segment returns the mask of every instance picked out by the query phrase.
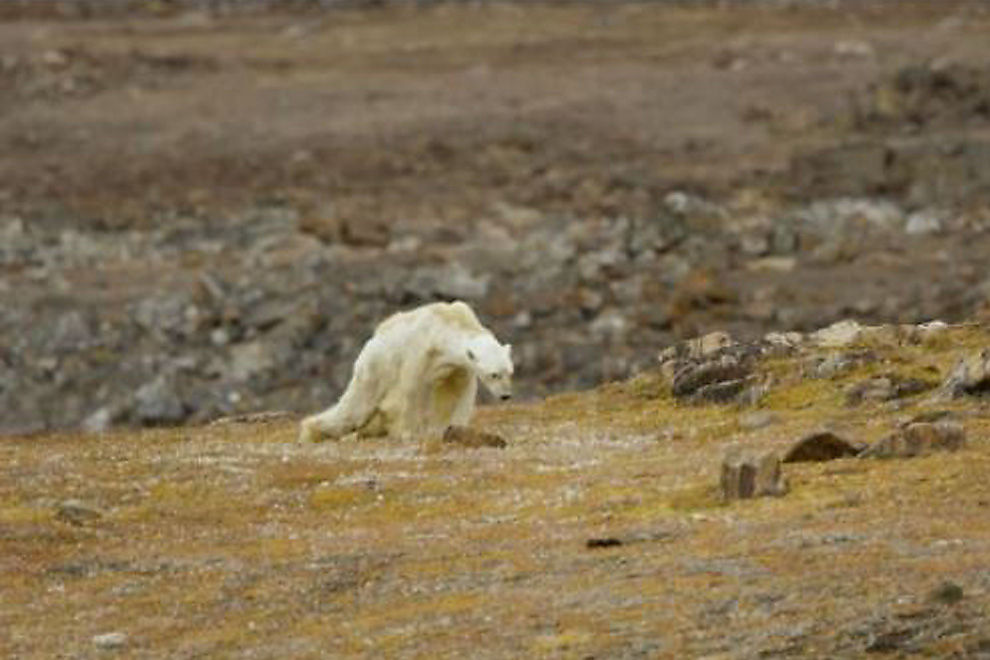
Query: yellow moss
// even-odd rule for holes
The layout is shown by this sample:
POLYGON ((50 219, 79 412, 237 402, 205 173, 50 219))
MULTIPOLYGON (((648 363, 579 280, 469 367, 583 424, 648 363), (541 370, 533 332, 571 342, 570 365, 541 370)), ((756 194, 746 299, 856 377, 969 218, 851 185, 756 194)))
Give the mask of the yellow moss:
POLYGON ((10 525, 21 524, 36 524, 50 521, 53 517, 52 509, 42 508, 26 505, 14 500, 7 500, 5 501, 0 501, 0 524, 6 524, 10 525))
POLYGON ((315 488, 309 497, 309 507, 322 512, 339 512, 350 509, 354 509, 374 502, 378 496, 376 492, 363 485, 348 486, 326 485, 315 488))
POLYGON ((313 486, 323 483, 331 483, 347 472, 341 464, 316 464, 309 462, 294 462, 281 464, 270 472, 270 482, 274 487, 290 489, 296 487, 313 486))
POLYGON ((833 382, 825 379, 808 379, 789 386, 772 387, 761 403, 762 407, 774 410, 796 411, 813 407, 837 409, 841 407, 844 401, 843 396, 833 382))
POLYGON ((667 499, 667 505, 673 512, 690 512, 716 508, 724 505, 715 486, 708 484, 699 484, 687 487, 676 492, 667 499))
POLYGON ((540 635, 533 640, 532 649, 535 653, 540 654, 552 653, 562 651, 570 651, 586 645, 593 640, 594 636, 591 632, 584 630, 567 630, 562 632, 546 635, 540 635))

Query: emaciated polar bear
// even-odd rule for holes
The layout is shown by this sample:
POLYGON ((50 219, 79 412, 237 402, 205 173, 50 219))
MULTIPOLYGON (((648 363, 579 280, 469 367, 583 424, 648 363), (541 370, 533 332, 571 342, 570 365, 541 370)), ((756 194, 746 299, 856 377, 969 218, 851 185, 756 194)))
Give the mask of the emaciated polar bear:
POLYGON ((434 303, 392 315, 380 323, 357 357, 351 379, 344 393, 336 404, 322 413, 305 418, 301 423, 300 441, 313 441, 340 437, 356 431, 359 436, 377 436, 416 437, 442 433, 449 425, 467 425, 476 406, 477 381, 481 381, 497 399, 510 399, 513 368, 510 345, 502 345, 478 320, 472 309, 462 300, 450 303, 434 303))

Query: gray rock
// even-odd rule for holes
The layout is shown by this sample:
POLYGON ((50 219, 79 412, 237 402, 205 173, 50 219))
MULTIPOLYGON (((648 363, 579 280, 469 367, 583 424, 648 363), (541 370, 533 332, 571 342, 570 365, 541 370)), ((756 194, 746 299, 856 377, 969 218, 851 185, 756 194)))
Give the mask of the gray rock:
POLYGON ((234 381, 241 382, 247 381, 257 377, 277 367, 277 361, 269 344, 263 341, 259 340, 233 346, 231 350, 231 358, 227 372, 227 376, 234 381))
POLYGON ((618 309, 607 309, 597 316, 592 322, 589 327, 590 333, 597 341, 604 342, 617 342, 622 340, 629 329, 629 321, 618 309))
POLYGON ((100 510, 77 499, 71 499, 60 503, 57 507, 56 516, 59 519, 77 526, 102 518, 103 514, 100 510))
POLYGON ((879 358, 873 351, 866 349, 854 349, 843 351, 835 351, 823 357, 813 357, 804 363, 802 370, 806 376, 814 378, 832 378, 843 373, 874 362, 879 358))
POLYGON ((754 259, 746 263, 746 269, 753 272, 784 273, 788 273, 794 270, 797 265, 797 259, 792 256, 767 256, 758 259, 754 259))
POLYGON ((84 431, 91 433, 101 433, 107 431, 111 426, 113 419, 113 412, 107 407, 101 407, 90 415, 83 421, 81 426, 84 431))
POLYGON ((687 217, 704 217, 721 218, 727 215, 726 209, 716 204, 697 196, 681 191, 672 191, 665 196, 663 202, 667 209, 674 214, 687 217))
POLYGON ((740 454, 728 454, 722 462, 720 481, 720 493, 723 500, 728 501, 764 496, 780 496, 788 492, 788 486, 782 474, 781 459, 775 452, 761 455, 740 454))
POLYGON ((225 346, 230 343, 231 339, 229 331, 223 327, 219 327, 213 329, 210 333, 210 340, 213 345, 220 347, 225 346))
POLYGON ((928 210, 916 212, 909 215, 905 224, 905 231, 908 235, 917 236, 935 234, 941 232, 943 228, 943 222, 941 217, 936 212, 928 210))
POLYGON ((176 386, 173 378, 161 374, 153 380, 141 386, 134 395, 134 414, 138 422, 144 425, 151 426, 171 424, 177 424, 185 419, 187 411, 182 401, 176 392, 176 386))
POLYGON ((846 404, 851 406, 860 404, 865 401, 888 401, 914 395, 931 389, 935 387, 934 383, 915 378, 906 378, 893 374, 873 377, 852 385, 846 392, 846 404))
POLYGON ((185 311, 191 305, 191 299, 185 294, 163 294, 141 300, 132 312, 134 321, 143 329, 151 334, 172 333, 177 332, 184 326, 186 319, 185 311))
POLYGON ((778 354, 791 352, 801 346, 804 340, 804 336, 798 332, 772 332, 765 335, 763 341, 775 349, 773 353, 778 354))
POLYGON ((959 360, 941 386, 938 394, 939 398, 948 399, 954 399, 966 396, 973 396, 990 395, 990 349, 985 349, 978 354, 970 355, 959 360))
POLYGON ((293 317, 297 312, 300 305, 298 300, 294 298, 285 299, 268 293, 258 304, 250 306, 241 316, 242 323, 259 331, 265 331, 278 324, 293 317))
POLYGON ((750 369, 737 358, 729 355, 724 355, 714 359, 700 363, 691 363, 681 368, 673 375, 672 392, 675 397, 682 398, 694 395, 703 388, 722 383, 728 383, 733 387, 739 386, 737 392, 743 387, 737 384, 749 375, 750 369))
POLYGON ((811 342, 821 347, 844 347, 857 341, 863 328, 856 320, 847 319, 836 323, 812 333, 809 338, 811 342))
POLYGON ((93 334, 86 320, 81 312, 77 310, 72 310, 58 316, 55 323, 49 345, 49 350, 55 352, 65 352, 79 350, 89 347, 93 342, 93 334))
POLYGON ((733 345, 735 342, 728 333, 720 331, 715 331, 694 339, 688 340, 687 344, 688 348, 688 358, 697 359, 705 358, 723 349, 733 345))

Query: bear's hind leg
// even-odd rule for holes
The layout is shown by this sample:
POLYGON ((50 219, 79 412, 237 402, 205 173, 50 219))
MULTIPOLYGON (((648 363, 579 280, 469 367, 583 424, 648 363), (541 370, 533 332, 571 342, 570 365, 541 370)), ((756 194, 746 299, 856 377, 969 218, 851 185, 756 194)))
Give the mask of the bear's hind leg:
POLYGON ((366 400, 362 402, 360 396, 354 396, 350 387, 337 404, 323 412, 303 419, 300 426, 299 442, 317 442, 327 439, 337 439, 357 430, 364 426, 371 418, 375 410, 376 402, 372 400, 366 400))

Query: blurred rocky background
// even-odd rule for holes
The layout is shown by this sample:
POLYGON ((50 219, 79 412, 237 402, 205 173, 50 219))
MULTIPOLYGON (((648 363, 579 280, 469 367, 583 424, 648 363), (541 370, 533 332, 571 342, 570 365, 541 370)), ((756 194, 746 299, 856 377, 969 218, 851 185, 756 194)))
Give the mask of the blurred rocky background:
POLYGON ((589 2, 576 4, 324 2, 0 2, 0 434, 62 428, 175 424, 260 409, 311 411, 329 405, 345 386, 354 357, 378 320, 394 311, 434 300, 465 299, 501 338, 514 344, 523 396, 593 386, 655 365, 660 348, 714 329, 745 339, 773 330, 811 330, 849 316, 866 323, 990 319, 990 9, 981 2, 589 2))

